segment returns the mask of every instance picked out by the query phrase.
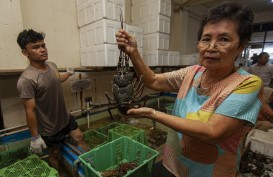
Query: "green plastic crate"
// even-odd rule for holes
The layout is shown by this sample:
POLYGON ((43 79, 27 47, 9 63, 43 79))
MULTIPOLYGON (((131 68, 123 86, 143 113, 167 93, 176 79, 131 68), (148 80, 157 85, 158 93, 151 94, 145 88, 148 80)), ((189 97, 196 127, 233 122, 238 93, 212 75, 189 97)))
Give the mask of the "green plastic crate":
POLYGON ((34 154, 26 158, 0 170, 0 177, 59 177, 59 175, 57 171, 53 168, 49 167, 49 166, 45 161, 41 160, 40 159, 37 155, 34 154))
POLYGON ((96 131, 97 131, 107 136, 108 136, 108 134, 109 130, 114 128, 122 124, 115 122, 112 123, 108 124, 107 125, 97 129, 96 131))
POLYGON ((108 136, 108 140, 110 140, 111 141, 123 136, 126 136, 135 140, 145 145, 147 144, 147 142, 145 132, 143 129, 141 129, 131 126, 124 124, 120 124, 120 126, 118 126, 110 130, 109 131, 108 136))
POLYGON ((158 154, 158 152, 130 138, 124 136, 117 139, 107 143, 99 147, 79 156, 80 161, 81 161, 85 171, 85 175, 89 177, 102 177, 101 173, 107 170, 116 169, 119 164, 129 162, 134 162, 138 165, 134 169, 127 172, 123 177, 148 177, 151 175, 151 171, 156 157, 158 154))
POLYGON ((84 139, 86 143, 87 143, 89 148, 92 149, 103 144, 107 142, 107 136, 101 133, 94 130, 89 130, 86 132, 84 132, 84 139))
MULTIPOLYGON (((17 148, 17 149, 13 147, 12 149, 7 148, 3 151, 0 151, 0 169, 8 166, 14 163, 27 157, 31 154, 29 148, 29 146, 25 146, 21 147, 17 148)), ((7 145, 6 147, 8 147, 7 145)))

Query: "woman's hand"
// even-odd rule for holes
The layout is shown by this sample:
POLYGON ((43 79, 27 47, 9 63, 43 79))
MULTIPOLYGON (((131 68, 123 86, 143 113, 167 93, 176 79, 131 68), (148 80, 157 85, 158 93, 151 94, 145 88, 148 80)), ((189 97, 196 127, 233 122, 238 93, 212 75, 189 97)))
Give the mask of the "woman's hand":
POLYGON ((129 35, 129 33, 122 29, 121 29, 116 33, 115 37, 116 35, 116 40, 119 47, 119 48, 123 50, 123 52, 124 52, 130 56, 134 51, 137 51, 137 44, 136 40, 134 36, 129 35))
POLYGON ((142 108, 132 109, 128 110, 127 114, 133 116, 135 118, 153 118, 153 117, 156 113, 156 111, 154 109, 146 107, 140 107, 142 108))

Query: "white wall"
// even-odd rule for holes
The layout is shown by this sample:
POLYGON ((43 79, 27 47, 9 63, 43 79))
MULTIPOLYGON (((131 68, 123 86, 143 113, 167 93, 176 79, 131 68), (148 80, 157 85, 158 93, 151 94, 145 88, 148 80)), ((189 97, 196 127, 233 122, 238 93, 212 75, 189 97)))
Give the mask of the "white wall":
POLYGON ((23 23, 23 28, 26 29, 32 28, 35 30, 44 32, 46 35, 45 41, 49 52, 49 60, 54 61, 58 67, 63 68, 71 66, 75 67, 80 66, 80 57, 79 50, 80 46, 79 37, 79 31, 77 25, 76 0, 21 0, 22 15, 23 23))
POLYGON ((20 49, 16 42, 17 36, 22 29, 27 29, 32 28, 35 30, 44 32, 47 35, 45 40, 49 51, 49 60, 53 61, 61 68, 72 66, 76 67, 80 66, 80 57, 79 50, 80 46, 79 39, 79 31, 77 26, 76 5, 76 0, 23 0, 2 0, 0 8, 0 34, 1 38, 0 43, 0 69, 24 69, 28 64, 28 60, 21 54, 20 49))
POLYGON ((27 60, 23 58, 20 52, 20 49, 17 44, 16 41, 18 33, 22 30, 22 18, 21 14, 20 1, 18 0, 12 0, 14 1, 6 0, 1 0, 0 11, 0 69, 11 69, 24 68, 28 64, 27 60))

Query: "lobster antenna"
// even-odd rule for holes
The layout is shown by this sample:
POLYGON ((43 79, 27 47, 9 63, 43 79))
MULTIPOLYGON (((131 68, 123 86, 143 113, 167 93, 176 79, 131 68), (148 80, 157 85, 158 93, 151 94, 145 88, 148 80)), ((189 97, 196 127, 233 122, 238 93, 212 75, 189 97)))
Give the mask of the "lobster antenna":
MULTIPOLYGON (((119 48, 120 52, 118 65, 117 70, 117 71, 120 70, 124 70, 122 69, 124 66, 124 54, 122 50, 122 47, 119 48)), ((123 18, 122 9, 120 9, 120 15, 121 29, 123 29, 123 18)))
POLYGON ((120 19, 121 25, 121 29, 123 29, 123 18, 122 9, 120 9, 120 19))

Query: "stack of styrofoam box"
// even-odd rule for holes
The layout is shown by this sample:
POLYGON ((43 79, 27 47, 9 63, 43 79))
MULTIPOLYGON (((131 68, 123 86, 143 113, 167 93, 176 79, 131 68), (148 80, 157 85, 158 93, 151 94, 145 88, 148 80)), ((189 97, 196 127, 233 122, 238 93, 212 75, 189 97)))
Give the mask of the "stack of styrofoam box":
POLYGON ((260 153, 266 155, 270 157, 273 157, 273 132, 271 131, 267 132, 260 130, 256 129, 252 129, 248 134, 246 139, 245 146, 250 142, 250 149, 251 151, 260 153))
POLYGON ((180 52, 178 51, 168 51, 168 65, 171 66, 175 66, 179 65, 180 56, 180 52))
POLYGON ((169 37, 170 29, 171 5, 171 0, 132 0, 131 15, 132 20, 132 24, 141 27, 143 30, 143 57, 145 61, 148 66, 169 65, 179 65, 179 56, 180 56, 179 52, 172 51, 168 51, 169 49, 169 37))
POLYGON ((116 66, 118 61, 119 53, 118 47, 116 43, 115 34, 121 27, 120 20, 120 15, 121 11, 124 17, 125 13, 125 0, 77 0, 77 5, 78 25, 80 32, 80 44, 81 66, 116 66))
POLYGON ((198 64, 199 62, 199 53, 192 53, 193 58, 193 62, 192 65, 198 64))
POLYGON ((179 64, 180 65, 194 65, 198 63, 199 58, 199 54, 197 53, 191 53, 193 54, 184 55, 180 55, 179 64))

